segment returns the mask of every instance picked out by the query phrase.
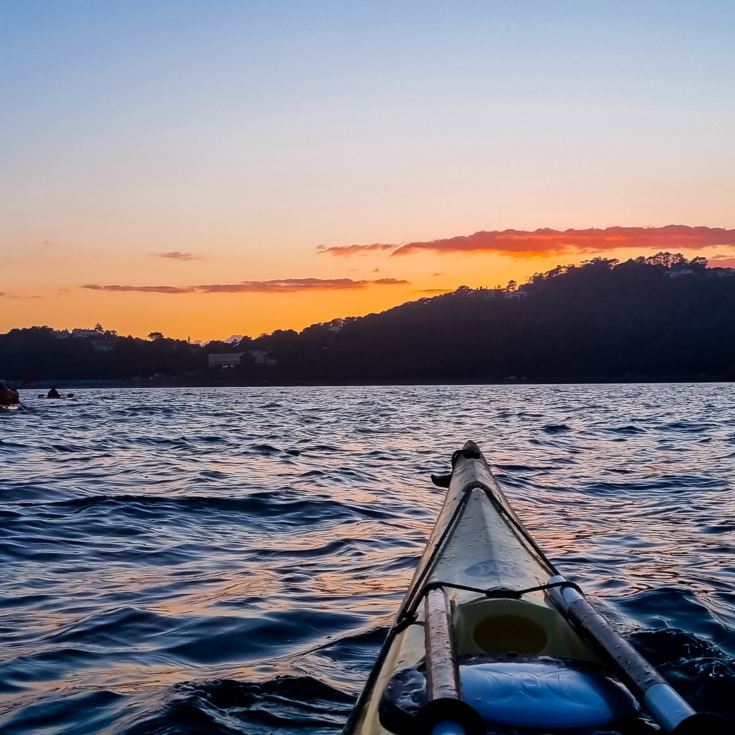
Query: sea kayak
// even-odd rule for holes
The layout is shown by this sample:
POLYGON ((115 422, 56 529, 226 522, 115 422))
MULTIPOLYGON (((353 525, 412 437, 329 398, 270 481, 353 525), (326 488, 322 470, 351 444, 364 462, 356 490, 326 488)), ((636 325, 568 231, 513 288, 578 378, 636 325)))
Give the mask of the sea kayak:
POLYGON ((10 412, 18 410, 19 406, 19 404, 0 404, 0 412, 10 412))
POLYGON ((614 629, 588 601, 579 587, 563 577, 530 536, 504 496, 477 445, 470 441, 452 457, 452 474, 432 478, 437 485, 448 488, 443 508, 376 663, 344 731, 345 735, 484 735, 488 733, 575 733, 637 731, 652 719, 666 734, 732 733, 728 723, 712 714, 696 713, 614 629))

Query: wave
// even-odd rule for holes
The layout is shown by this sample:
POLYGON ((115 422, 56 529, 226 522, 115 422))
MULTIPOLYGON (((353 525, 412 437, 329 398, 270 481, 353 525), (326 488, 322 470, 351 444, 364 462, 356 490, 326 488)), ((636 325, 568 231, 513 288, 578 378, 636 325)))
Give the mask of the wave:
POLYGON ((358 503, 347 504, 326 498, 310 499, 294 493, 270 492, 250 495, 240 498, 200 495, 190 495, 171 497, 148 495, 120 494, 87 496, 45 504, 46 508, 52 507, 57 512, 69 511, 73 513, 98 514, 115 514, 162 517, 161 513, 175 516, 200 516, 212 513, 278 519, 283 522, 304 525, 321 520, 337 521, 352 518, 386 518, 391 516, 388 512, 358 503))
POLYGON ((143 719, 143 721, 124 731, 124 735, 200 735, 204 732, 219 735, 240 735, 244 732, 254 735, 264 735, 276 732, 288 735, 308 732, 314 735, 338 733, 353 704, 352 697, 312 676, 282 676, 270 681, 256 682, 225 680, 179 685, 172 691, 163 711, 143 719))

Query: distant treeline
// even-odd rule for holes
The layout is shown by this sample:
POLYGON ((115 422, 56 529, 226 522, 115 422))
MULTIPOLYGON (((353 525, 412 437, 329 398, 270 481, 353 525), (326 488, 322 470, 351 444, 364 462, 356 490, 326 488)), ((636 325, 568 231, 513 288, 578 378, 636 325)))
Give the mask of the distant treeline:
MULTIPOLYGON (((17 381, 134 379, 197 384, 254 384, 450 382, 630 380, 735 380, 735 269, 708 268, 705 258, 687 259, 680 254, 660 253, 655 256, 621 262, 600 257, 578 266, 560 266, 518 287, 512 281, 505 289, 475 289, 463 287, 452 293, 407 303, 381 313, 313 325, 301 331, 281 330, 254 339, 246 337, 238 343, 192 344, 153 333, 148 340, 119 336, 98 326, 97 332, 75 335, 42 327, 15 330, 0 336, 0 377, 17 381), (210 367, 210 355, 242 355, 229 361, 235 364, 210 367)), ((212 363, 226 363, 228 359, 214 356, 212 363)))

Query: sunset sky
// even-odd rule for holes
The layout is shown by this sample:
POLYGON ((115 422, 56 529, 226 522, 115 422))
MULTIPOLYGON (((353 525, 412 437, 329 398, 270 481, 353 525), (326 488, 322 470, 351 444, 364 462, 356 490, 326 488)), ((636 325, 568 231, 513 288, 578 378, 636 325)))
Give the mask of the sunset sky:
POLYGON ((0 0, 0 330, 43 324, 59 328, 95 325, 141 336, 159 330, 170 336, 210 339, 303 326, 341 316, 364 314, 455 287, 504 284, 552 267, 603 255, 622 259, 669 248, 735 266, 735 43, 735 3, 662 1, 366 2, 203 0, 96 2, 89 0, 0 0))

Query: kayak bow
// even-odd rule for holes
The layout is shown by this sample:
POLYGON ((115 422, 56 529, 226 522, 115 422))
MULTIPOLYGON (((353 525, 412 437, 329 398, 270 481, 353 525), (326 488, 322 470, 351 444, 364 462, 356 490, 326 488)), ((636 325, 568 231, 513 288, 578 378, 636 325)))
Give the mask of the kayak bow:
POLYGON ((509 505, 477 445, 470 441, 452 457, 452 475, 431 477, 436 484, 448 488, 445 502, 386 641, 344 731, 345 735, 483 735, 488 732, 582 732, 602 728, 611 731, 639 721, 643 710, 667 733, 682 735, 698 733, 733 733, 728 724, 717 716, 695 712, 630 644, 625 641, 587 600, 577 585, 566 580, 538 547, 509 505))

